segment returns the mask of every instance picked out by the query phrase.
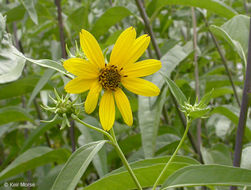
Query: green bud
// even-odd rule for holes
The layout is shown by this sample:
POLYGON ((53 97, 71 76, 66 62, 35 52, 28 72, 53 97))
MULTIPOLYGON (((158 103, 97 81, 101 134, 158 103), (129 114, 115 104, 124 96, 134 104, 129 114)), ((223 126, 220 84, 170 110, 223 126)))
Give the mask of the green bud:
MULTIPOLYGON (((62 129, 66 127, 66 126, 70 127, 70 124, 68 119, 70 118, 72 114, 77 115, 78 115, 80 111, 79 106, 80 104, 76 104, 77 98, 73 101, 70 100, 70 95, 68 94, 64 97, 60 97, 56 89, 54 89, 55 99, 50 96, 49 96, 52 100, 55 105, 54 107, 50 107, 46 105, 41 105, 42 108, 48 111, 52 112, 56 114, 54 118, 54 121, 58 116, 62 118, 63 118, 61 128, 59 129, 62 129)), ((45 122, 44 120, 43 122, 45 122)), ((49 120, 48 122, 50 122, 49 120)))

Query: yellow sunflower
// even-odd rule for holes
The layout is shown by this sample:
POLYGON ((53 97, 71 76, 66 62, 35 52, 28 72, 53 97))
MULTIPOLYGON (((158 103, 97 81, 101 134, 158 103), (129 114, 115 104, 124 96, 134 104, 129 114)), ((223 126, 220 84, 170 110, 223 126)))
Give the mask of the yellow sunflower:
POLYGON ((122 85, 130 91, 136 94, 146 96, 157 96, 160 91, 156 85, 146 80, 138 78, 153 74, 161 68, 161 63, 159 60, 151 59, 136 62, 145 51, 149 44, 151 38, 147 35, 143 35, 137 38, 135 29, 131 26, 121 33, 115 44, 110 56, 110 61, 107 65, 106 63, 100 47, 95 38, 87 30, 82 30, 80 34, 80 45, 88 60, 80 58, 70 58, 64 62, 64 68, 71 73, 77 76, 77 77, 67 83, 65 87, 66 92, 76 94, 89 90, 85 103, 85 111, 89 114, 95 110, 98 102, 100 91, 104 90, 99 107, 99 115, 101 124, 104 130, 109 131, 113 126, 115 118, 115 102, 125 122, 129 127, 133 124, 133 120, 131 108, 128 98, 122 90, 122 85))

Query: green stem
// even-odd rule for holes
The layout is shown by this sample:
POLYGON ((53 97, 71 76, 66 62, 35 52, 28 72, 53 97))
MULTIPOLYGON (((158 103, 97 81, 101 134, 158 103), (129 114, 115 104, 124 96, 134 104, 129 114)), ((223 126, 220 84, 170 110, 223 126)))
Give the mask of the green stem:
POLYGON ((179 143, 175 151, 171 157, 168 161, 167 163, 160 174, 155 183, 152 189, 153 190, 155 190, 157 186, 159 183, 159 182, 164 174, 167 170, 171 162, 172 162, 176 155, 178 151, 182 145, 189 130, 190 124, 191 124, 190 119, 189 121, 187 117, 187 123, 185 131, 182 138, 179 143))
POLYGON ((125 157, 117 142, 116 137, 114 133, 113 128, 111 130, 111 135, 107 132, 103 130, 89 124, 84 122, 85 121, 80 120, 76 115, 72 114, 71 117, 78 122, 89 128, 97 131, 103 134, 108 137, 108 138, 111 142, 108 143, 112 144, 115 148, 124 165, 133 179, 136 185, 139 190, 142 190, 142 188, 138 180, 130 166, 125 157))
POLYGON ((114 140, 114 146, 123 163, 126 168, 134 181, 136 185, 139 190, 142 190, 142 188, 137 178, 126 159, 124 155, 117 142, 115 134, 113 128, 111 130, 111 134, 114 140))
POLYGON ((76 115, 72 114, 71 117, 75 120, 87 127, 91 129, 95 130, 102 133, 103 134, 108 137, 109 140, 113 143, 114 143, 114 140, 112 136, 107 132, 101 129, 96 127, 84 122, 85 121, 80 120, 76 115))

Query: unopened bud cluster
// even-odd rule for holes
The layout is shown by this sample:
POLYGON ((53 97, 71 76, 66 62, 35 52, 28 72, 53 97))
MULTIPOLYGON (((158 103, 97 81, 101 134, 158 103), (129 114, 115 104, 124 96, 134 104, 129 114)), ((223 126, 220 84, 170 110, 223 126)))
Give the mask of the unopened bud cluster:
POLYGON ((64 97, 60 97, 56 90, 54 88, 54 91, 56 99, 55 99, 50 96, 49 96, 51 100, 56 104, 54 105, 56 106, 52 107, 45 105, 41 105, 42 108, 48 111, 55 113, 55 115, 53 119, 49 121, 42 121, 45 122, 52 122, 59 117, 63 118, 62 124, 60 129, 62 129, 66 126, 70 127, 70 123, 68 119, 70 118, 72 114, 77 115, 78 115, 80 111, 81 110, 76 107, 80 105, 81 104, 76 104, 77 98, 73 101, 70 100, 70 95, 68 94, 64 97))

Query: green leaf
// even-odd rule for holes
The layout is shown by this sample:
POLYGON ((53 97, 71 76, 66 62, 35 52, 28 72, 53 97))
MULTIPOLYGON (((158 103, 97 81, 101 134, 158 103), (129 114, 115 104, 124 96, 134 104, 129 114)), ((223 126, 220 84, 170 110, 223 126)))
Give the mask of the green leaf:
POLYGON ((67 19, 69 20, 73 27, 75 31, 79 32, 84 28, 88 28, 88 11, 89 13, 88 7, 84 6, 81 7, 77 9, 72 13, 69 15, 67 19), (79 19, 76 19, 77 18, 79 19))
POLYGON ((176 67, 189 56, 192 52, 192 42, 187 42, 184 46, 176 45, 166 53, 166 54, 162 56, 160 62, 161 60, 162 66, 158 73, 153 74, 152 80, 151 81, 155 84, 161 89, 163 85, 165 82, 163 79, 163 78, 160 73, 164 73, 166 75, 164 76, 170 77, 171 74, 176 67))
POLYGON ((138 110, 139 124, 141 132, 143 150, 144 152, 145 158, 153 157, 154 155, 156 143, 157 133, 159 125, 161 112, 166 99, 166 96, 167 88, 164 88, 158 98, 152 98, 141 96, 139 96, 139 106, 138 110))
POLYGON ((9 107, 0 108, 0 125, 1 125, 12 122, 23 121, 29 121, 33 122, 32 116, 28 114, 26 110, 20 107, 16 106, 7 106, 9 107))
MULTIPOLYGON (((0 96, 0 100, 3 99, 11 98, 16 97, 32 92, 39 80, 39 77, 37 76, 29 76, 25 77, 13 82, 1 85, 0 86, 0 92, 1 90, 0 96)), ((48 89, 53 88, 47 83, 44 87, 44 89, 48 89)))
POLYGON ((51 189, 54 190, 60 190, 64 189, 66 190, 70 190, 74 189, 85 171, 92 160, 96 154, 103 146, 106 142, 107 141, 103 140, 101 141, 93 142, 85 145, 77 149, 71 156, 57 177, 51 189))
POLYGON ((36 96, 40 91, 47 83, 50 79, 53 74, 54 74, 54 70, 48 69, 47 69, 42 77, 41 77, 36 86, 32 92, 32 93, 27 104, 27 107, 29 107, 36 96))
POLYGON ((95 37, 99 38, 98 37, 106 33, 110 27, 114 25, 124 18, 132 14, 127 8, 119 6, 115 7, 113 7, 109 9, 100 17, 99 18, 94 25, 92 29, 92 33, 95 37))
POLYGON ((46 147, 35 147, 37 148, 32 148, 28 150, 19 156, 6 168, 0 173, 0 180, 8 178, 24 172, 31 169, 50 163, 55 162, 61 163, 66 161, 70 154, 70 152, 66 149, 58 149, 54 150, 50 148, 46 147))
POLYGON ((0 16, 0 40, 2 41, 4 34, 4 33, 6 26, 6 17, 3 17, 1 13, 0 16))
POLYGON ((183 168, 179 170, 173 174, 167 179, 163 185, 162 189, 172 188, 176 187, 199 186, 211 185, 238 186, 251 186, 251 170, 227 166, 219 165, 198 165, 196 166, 190 166, 183 168))
POLYGON ((7 19, 7 23, 11 23, 15 21, 17 21, 23 19, 25 13, 25 9, 24 6, 20 5, 17 6, 11 9, 6 12, 7 19))
POLYGON ((161 113, 165 100, 167 88, 163 88, 164 82, 163 78, 160 73, 161 72, 165 73, 166 76, 170 76, 171 72, 175 69, 177 65, 185 59, 192 51, 192 43, 188 42, 185 46, 176 45, 165 54, 161 59, 162 67, 159 72, 153 74, 151 81, 161 89, 162 87, 163 89, 159 97, 158 98, 154 97, 149 97, 139 96, 138 99, 139 102, 138 111, 139 126, 141 131, 142 140, 142 144, 144 152, 145 158, 151 157, 154 155, 157 135, 160 119, 161 113))
POLYGON ((47 131, 51 128, 54 127, 61 122, 60 120, 56 120, 53 122, 47 123, 43 123, 38 126, 37 128, 32 131, 31 132, 28 137, 24 143, 24 144, 21 149, 20 152, 23 152, 30 148, 35 141, 40 139, 38 138, 41 136, 47 131))
POLYGON ((34 4, 34 0, 19 0, 27 11, 32 21, 36 24, 38 24, 38 19, 36 10, 34 4))
POLYGON ((163 77, 165 80, 172 93, 180 106, 182 106, 186 103, 184 102, 187 102, 187 99, 183 93, 177 85, 168 77, 163 75, 163 77))
POLYGON ((63 166, 64 165, 58 165, 56 166, 49 171, 45 176, 43 176, 41 180, 37 180, 40 181, 37 185, 37 190, 47 190, 51 189, 52 186, 57 176, 61 170, 63 166))
MULTIPOLYGON (((170 158, 170 156, 166 157, 162 157, 142 160, 130 164, 141 185, 143 188, 152 186, 156 180, 166 163, 170 158)), ((106 190, 112 190, 117 189, 122 190, 137 189, 127 170, 123 167, 113 171, 105 176, 99 180, 86 187, 85 186, 85 190, 95 190, 99 189, 106 190)), ((191 165, 195 165, 199 164, 197 161, 191 158, 187 157, 180 156, 176 156, 173 162, 171 163, 169 168, 160 182, 161 185, 164 179, 170 175, 177 170, 186 166, 191 165)))
MULTIPOLYGON (((83 134, 79 137, 78 141, 79 145, 81 145, 82 146, 91 142, 100 140, 104 139, 103 135, 93 130, 86 127, 79 123, 76 123, 76 125, 81 132, 83 134)), ((108 171, 107 162, 107 156, 106 151, 105 149, 101 149, 96 155, 93 160, 93 164, 99 176, 100 177, 104 176, 108 171)), ((92 125, 97 127, 101 127, 100 123, 99 122, 96 118, 90 116, 86 116, 84 119, 85 122, 92 125)))
POLYGON ((247 41, 249 33, 249 17, 244 15, 237 15, 230 20, 223 24, 221 27, 213 25, 210 26, 210 30, 214 33, 213 34, 227 41, 233 49, 233 50, 237 51, 237 52, 246 65, 247 59, 246 60, 246 55, 248 48, 248 41, 247 41), (234 28, 238 28, 239 29, 238 31, 234 30, 234 28))
POLYGON ((251 158, 251 147, 250 145, 246 147, 242 150, 241 166, 242 168, 251 169, 251 161, 250 156, 251 158))
POLYGON ((148 14, 151 15, 156 11, 156 12, 160 10, 164 7, 170 5, 178 5, 198 7, 198 8, 207 9, 207 10, 219 15, 227 18, 231 18, 237 14, 236 11, 222 2, 217 0, 174 0, 154 0, 148 5, 147 9, 148 14))
POLYGON ((212 89, 212 90, 204 95, 201 99, 199 103, 199 105, 203 106, 204 105, 208 105, 210 101, 213 97, 214 91, 214 89, 212 89))
POLYGON ((219 144, 221 143, 211 146, 213 147, 207 148, 201 147, 201 151, 203 158, 203 160, 205 164, 216 164, 227 165, 232 166, 233 161, 232 163, 231 153, 228 146, 223 144, 219 144))

